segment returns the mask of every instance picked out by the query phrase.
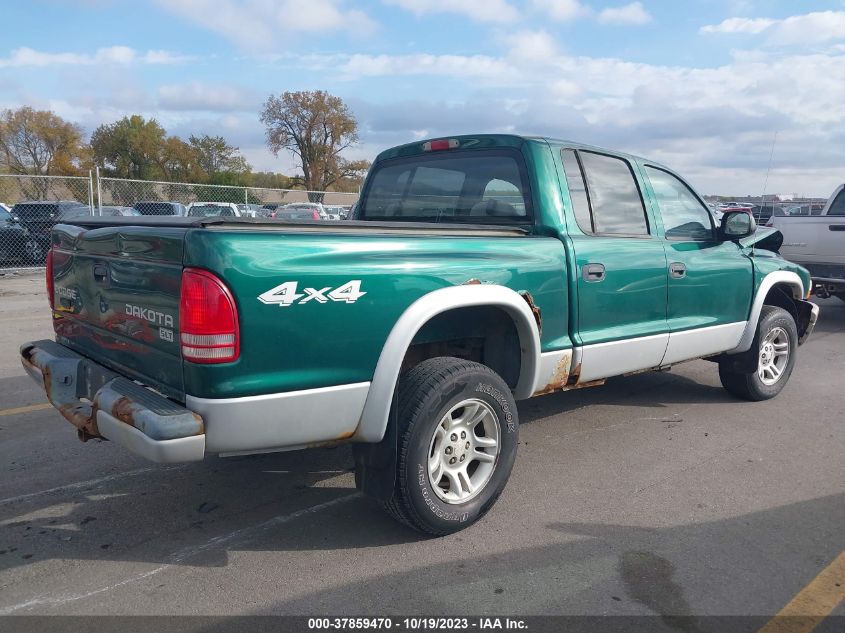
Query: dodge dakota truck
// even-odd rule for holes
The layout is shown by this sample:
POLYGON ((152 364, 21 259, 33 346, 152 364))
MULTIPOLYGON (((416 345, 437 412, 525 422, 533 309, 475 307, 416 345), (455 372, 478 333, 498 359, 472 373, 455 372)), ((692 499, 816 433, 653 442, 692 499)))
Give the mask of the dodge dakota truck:
POLYGON ((476 135, 417 142, 384 151, 374 160, 351 221, 288 222, 261 218, 168 217, 92 218, 54 227, 46 275, 56 339, 22 344, 21 363, 83 440, 101 437, 159 463, 198 460, 209 454, 237 455, 304 448, 345 441, 353 443, 357 488, 381 501, 392 516, 420 531, 440 536, 467 527, 487 512, 503 490, 515 460, 519 425, 517 402, 532 396, 598 385, 609 378, 704 358, 714 362, 724 387, 737 397, 755 402, 776 396, 791 376, 798 347, 812 331, 819 309, 807 300, 812 286, 807 270, 778 256, 779 233, 757 228, 747 211, 726 212, 718 227, 700 196, 673 170, 647 159, 558 140, 506 135, 476 135))

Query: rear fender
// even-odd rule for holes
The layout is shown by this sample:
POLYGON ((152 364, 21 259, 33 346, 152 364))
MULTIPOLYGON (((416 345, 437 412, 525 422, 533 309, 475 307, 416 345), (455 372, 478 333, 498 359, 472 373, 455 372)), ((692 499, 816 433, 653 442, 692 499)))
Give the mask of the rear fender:
POLYGON ((440 289, 424 295, 405 310, 389 334, 378 361, 363 411, 353 441, 374 443, 381 441, 387 427, 392 402, 402 363, 408 349, 416 334, 432 317, 456 308, 479 306, 498 307, 507 313, 513 321, 519 337, 521 353, 520 373, 514 392, 515 399, 525 399, 532 395, 539 371, 540 345, 538 322, 527 300, 517 292, 507 287, 489 284, 471 284, 440 289))

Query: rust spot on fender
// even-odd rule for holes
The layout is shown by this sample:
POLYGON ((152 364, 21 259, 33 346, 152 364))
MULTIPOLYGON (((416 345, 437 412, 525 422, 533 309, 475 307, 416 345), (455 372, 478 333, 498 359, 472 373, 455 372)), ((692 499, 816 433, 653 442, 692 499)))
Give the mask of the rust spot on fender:
POLYGON ((471 278, 463 283, 462 285, 481 285, 482 283, 479 279, 475 278, 471 278))
POLYGON ((569 368, 571 363, 572 357, 571 353, 567 353, 559 360, 547 384, 543 387, 534 393, 534 395, 540 395, 553 392, 565 388, 569 379, 569 368))
POLYGON ((605 384, 606 379, 600 379, 584 382, 579 381, 581 366, 580 362, 570 373, 568 370, 568 366, 571 361, 571 356, 564 356, 558 364, 548 384, 533 394, 534 396, 543 395, 555 392, 560 392, 592 387, 605 384))
POLYGON ((337 436, 336 440, 344 440, 349 438, 353 436, 354 434, 354 429, 353 431, 349 431, 341 433, 339 436, 337 436))
POLYGON ((538 327, 538 332, 542 334, 542 317, 540 308, 534 303, 533 297, 530 292, 526 291, 522 291, 519 293, 528 304, 533 314, 538 327))

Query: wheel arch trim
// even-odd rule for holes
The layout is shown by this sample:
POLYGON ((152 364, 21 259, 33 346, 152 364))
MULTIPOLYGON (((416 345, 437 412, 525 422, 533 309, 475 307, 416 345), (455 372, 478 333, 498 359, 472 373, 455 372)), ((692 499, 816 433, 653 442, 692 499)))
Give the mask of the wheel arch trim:
POLYGON ((784 284, 791 288, 793 299, 803 299, 804 293, 803 282, 796 272, 789 271, 774 271, 765 276, 754 298, 747 324, 738 345, 726 353, 733 354, 746 352, 751 348, 759 320, 766 297, 772 288, 779 284, 784 284))
POLYGON ((431 292, 418 299, 405 310, 390 332, 378 360, 370 388, 357 429, 352 440, 364 442, 377 442, 381 440, 387 426, 391 404, 403 359, 417 332, 433 317, 457 308, 485 306, 500 308, 512 319, 519 337, 521 362, 519 378, 514 393, 515 399, 523 399, 532 396, 539 371, 540 349, 539 329, 528 302, 517 292, 504 286, 487 284, 474 284, 443 288, 431 292))

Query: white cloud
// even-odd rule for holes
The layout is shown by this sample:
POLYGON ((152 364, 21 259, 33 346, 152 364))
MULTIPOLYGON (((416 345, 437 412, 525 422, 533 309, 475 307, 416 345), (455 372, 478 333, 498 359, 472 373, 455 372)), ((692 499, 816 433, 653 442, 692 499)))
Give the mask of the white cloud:
POLYGON ((339 72, 344 79, 352 79, 367 77, 401 75, 435 75, 462 78, 485 78, 506 80, 512 73, 514 69, 501 59, 482 55, 465 56, 455 55, 414 54, 404 55, 380 55, 352 54, 354 55, 308 56, 312 67, 339 72))
POLYGON ((598 20, 600 24, 615 25, 643 25, 652 21, 651 15, 646 11, 641 2, 637 1, 620 7, 614 7, 606 8, 599 13, 598 20))
POLYGON ((766 18, 746 18, 736 17, 727 19, 716 25, 708 25, 701 27, 700 32, 704 34, 759 34, 772 26, 779 21, 766 18))
POLYGON ((45 52, 26 47, 14 49, 8 58, 0 58, 0 67, 44 67, 67 66, 114 65, 147 64, 174 64, 189 61, 190 57, 178 55, 162 50, 153 50, 142 53, 126 46, 115 46, 98 49, 94 54, 65 52, 55 53, 45 52))
POLYGON ((592 13, 591 9, 577 0, 532 0, 531 3, 535 9, 544 13, 552 19, 556 21, 563 22, 571 21, 588 16, 592 13))
POLYGON ((845 39, 845 11, 824 11, 789 17, 779 22, 773 35, 785 43, 810 43, 823 42, 838 39, 845 39))
POLYGON ((468 95, 445 90, 449 97, 422 96, 415 101, 354 105, 362 123, 362 139, 381 148, 418 137, 422 127, 428 137, 479 131, 545 134, 620 149, 648 156, 681 170, 704 192, 742 195, 760 192, 774 132, 779 132, 770 188, 826 196, 841 167, 841 144, 845 136, 845 81, 830 81, 845 76, 845 55, 829 50, 823 53, 779 53, 762 50, 735 54, 722 66, 707 68, 634 63, 622 59, 568 55, 555 47, 555 41, 543 31, 519 31, 503 40, 504 50, 496 56, 424 55, 363 55, 311 56, 308 61, 324 80, 340 70, 349 81, 378 76, 383 82, 400 84, 405 77, 428 76, 436 85, 438 77, 474 86, 468 95))
POLYGON ((252 90, 236 86, 219 84, 210 85, 197 82, 191 82, 186 84, 164 85, 158 88, 158 105, 161 109, 176 111, 204 111, 227 112, 248 111, 257 112, 262 98, 252 90))
POLYGON ((746 34, 757 35, 764 33, 769 36, 769 43, 777 45, 806 44, 816 44, 845 38, 845 11, 824 11, 792 16, 782 19, 760 18, 729 18, 716 25, 708 25, 701 27, 700 32, 704 34, 746 34))
POLYGON ((546 31, 532 31, 524 30, 506 38, 506 41, 510 46, 509 56, 522 60, 531 61, 547 61, 558 54, 558 48, 556 40, 546 31))
POLYGON ((358 9, 346 8, 344 0, 309 0, 305 2, 293 0, 156 0, 160 7, 201 27, 218 33, 234 42, 242 48, 254 50, 271 50, 290 46, 289 36, 295 34, 307 34, 341 32, 363 35, 371 33, 376 25, 367 15, 358 9))
POLYGON ((399 7, 419 16, 436 13, 452 13, 462 15, 479 22, 500 23, 512 22, 519 19, 519 12, 506 0, 382 0, 385 4, 399 7))

